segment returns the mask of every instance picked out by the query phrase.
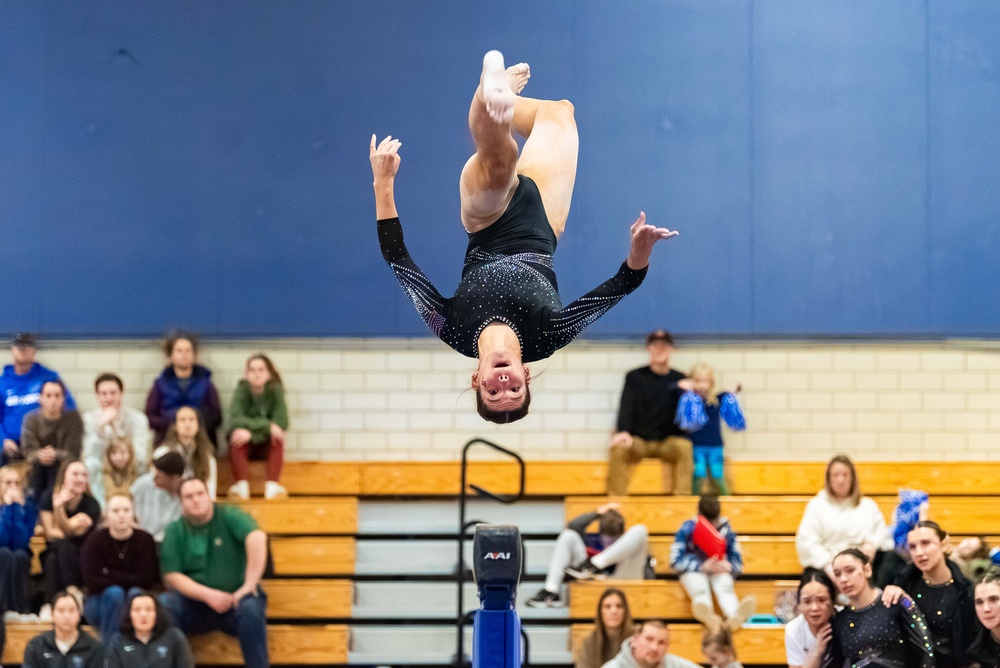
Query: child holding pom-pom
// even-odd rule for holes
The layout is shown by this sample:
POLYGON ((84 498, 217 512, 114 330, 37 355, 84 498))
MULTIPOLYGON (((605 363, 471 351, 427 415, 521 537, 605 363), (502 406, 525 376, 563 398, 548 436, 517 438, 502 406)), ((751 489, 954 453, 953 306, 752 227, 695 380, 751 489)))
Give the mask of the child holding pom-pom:
POLYGON ((693 493, 701 494, 706 483, 714 484, 719 495, 728 495, 728 488, 724 473, 723 439, 721 425, 723 421, 734 431, 745 430, 745 419, 735 395, 742 390, 739 384, 732 392, 712 393, 715 386, 715 376, 713 368, 708 364, 700 363, 691 370, 689 376, 694 389, 684 393, 679 402, 676 421, 690 436, 693 446, 694 470, 693 493))

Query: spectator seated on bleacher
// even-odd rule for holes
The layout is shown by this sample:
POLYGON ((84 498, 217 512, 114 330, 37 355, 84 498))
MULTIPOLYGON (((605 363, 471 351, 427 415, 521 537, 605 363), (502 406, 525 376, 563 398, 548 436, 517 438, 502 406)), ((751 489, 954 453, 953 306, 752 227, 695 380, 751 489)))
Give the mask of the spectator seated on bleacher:
POLYGON ((192 652, 187 639, 181 631, 170 624, 167 615, 154 595, 147 592, 139 592, 128 599, 128 612, 122 616, 118 631, 107 643, 105 651, 106 659, 105 668, 194 668, 195 664, 192 652))
POLYGON ((634 634, 624 641, 617 656, 605 664, 603 668, 700 668, 697 663, 668 653, 670 645, 670 629, 664 622, 657 620, 647 620, 637 624, 634 634))
POLYGON ((245 665, 251 668, 266 668, 269 664, 266 618, 266 596, 260 586, 267 560, 267 536, 246 512, 237 507, 213 504, 203 481, 189 477, 183 481, 180 490, 183 517, 168 527, 161 549, 161 566, 164 582, 170 591, 163 595, 161 601, 179 627, 188 635, 218 630, 237 637, 242 650, 245 665))
POLYGON ((706 629, 701 645, 703 655, 712 668, 744 668, 737 658, 732 635, 733 631, 726 625, 715 629, 706 629))
POLYGON ((566 576, 578 580, 603 579, 608 576, 618 579, 643 579, 648 558, 648 530, 643 524, 636 525, 626 530, 624 519, 617 509, 619 504, 610 502, 598 508, 596 512, 584 514, 570 521, 566 529, 559 534, 549 566, 544 588, 526 602, 530 607, 562 607, 560 593, 562 583, 566 576), (586 533, 586 528, 595 520, 599 520, 599 534, 586 533))
POLYGON ((22 664, 23 668, 100 668, 104 666, 104 650, 101 643, 85 631, 79 628, 81 617, 80 601, 76 595, 66 591, 59 591, 51 600, 53 630, 44 632, 29 641, 24 652, 22 664))
POLYGON ((288 414, 281 377, 269 358, 263 354, 255 354, 247 360, 244 379, 239 382, 232 399, 226 418, 229 443, 229 458, 235 482, 228 491, 228 497, 240 500, 249 499, 249 459, 266 459, 265 499, 287 498, 287 491, 280 483, 284 457, 285 432, 289 425, 288 414))
POLYGON ((37 498, 52 490, 60 465, 66 461, 79 459, 82 451, 83 423, 77 410, 65 410, 65 388, 60 380, 50 380, 43 384, 39 400, 40 406, 26 415, 22 423, 21 448, 24 457, 32 466, 28 482, 29 494, 37 498))
POLYGON ((834 606, 838 593, 833 583, 823 570, 807 569, 800 580, 797 592, 797 605, 799 614, 786 624, 784 634, 785 640, 786 658, 789 668, 822 668, 822 664, 832 633, 830 621, 836 611, 834 606))
POLYGON ((182 515, 179 492, 180 485, 184 477, 185 463, 181 454, 173 450, 168 446, 159 446, 154 452, 151 471, 139 477, 131 488, 136 518, 139 527, 152 535, 157 542, 162 542, 166 528, 182 515))
MULTIPOLYGON (((39 407, 39 399, 43 384, 51 380, 59 380, 59 374, 34 361, 37 348, 36 338, 31 333, 17 333, 12 342, 13 364, 5 366, 0 377, 0 437, 3 447, 0 453, 0 465, 6 464, 10 459, 22 459, 20 440, 23 418, 29 412, 39 407)), ((65 404, 66 410, 76 410, 76 405, 71 394, 66 392, 65 404)))
POLYGON ((138 477, 138 472, 131 443, 125 438, 117 438, 112 441, 104 452, 102 469, 100 474, 105 503, 114 496, 124 494, 129 495, 132 486, 138 477))
POLYGON ((205 367, 197 364, 197 338, 190 334, 174 333, 165 340, 164 349, 168 364, 152 386, 147 397, 145 413, 155 433, 155 445, 165 440, 168 428, 175 423, 175 415, 180 407, 190 407, 198 411, 205 426, 205 430, 214 448, 216 441, 216 432, 221 423, 221 406, 218 392, 211 380, 212 372, 205 367))
MULTIPOLYGON (((58 591, 65 589, 77 595, 80 587, 84 585, 80 564, 80 549, 88 534, 101 522, 101 508, 89 491, 87 469, 81 459, 64 462, 57 475, 54 490, 39 500, 41 522, 47 542, 46 549, 41 556, 45 586, 46 599, 51 600, 58 591)), ((51 608, 46 605, 42 609, 40 616, 43 621, 50 620, 51 608)))
POLYGON ((945 531, 933 521, 921 521, 907 534, 907 544, 912 563, 904 568, 897 576, 894 584, 886 587, 882 595, 883 602, 887 605, 895 604, 905 596, 915 600, 923 612, 928 624, 937 662, 937 668, 964 668, 973 662, 966 654, 977 633, 972 581, 965 578, 958 566, 947 559, 948 537, 945 531))
POLYGON ((692 443, 688 436, 674 421, 682 391, 693 389, 693 385, 685 382, 685 374, 670 367, 670 359, 674 349, 674 339, 668 331, 658 330, 648 334, 646 347, 650 357, 650 365, 629 371, 626 377, 621 399, 616 431, 610 441, 607 490, 609 495, 625 495, 634 467, 644 458, 657 458, 673 466, 671 493, 679 495, 690 495, 692 487, 693 464, 692 443))
POLYGON ((174 423, 169 429, 162 444, 180 453, 185 460, 185 477, 194 476, 205 482, 212 500, 216 500, 217 476, 217 464, 212 443, 201 423, 199 414, 194 408, 182 407, 176 411, 174 423))
POLYGON ((670 551, 671 567, 679 573, 679 580, 691 600, 693 616, 709 628, 721 627, 712 603, 713 592, 729 628, 738 628, 754 611, 757 601, 752 595, 738 601, 733 580, 741 574, 743 566, 742 552, 737 535, 726 518, 722 516, 718 496, 703 496, 698 501, 698 516, 683 523, 677 532, 670 551))
POLYGON ((102 373, 95 379, 95 390, 98 403, 97 407, 83 414, 84 433, 83 444, 83 458, 87 466, 91 482, 92 493, 103 505, 111 494, 104 486, 103 474, 106 460, 106 451, 113 442, 125 440, 131 445, 137 475, 144 474, 148 469, 150 458, 151 436, 148 418, 140 411, 123 405, 124 384, 120 377, 113 373, 102 373))
POLYGON ((868 555, 856 549, 850 548, 836 555, 833 561, 834 580, 849 603, 832 619, 832 635, 824 661, 824 668, 840 668, 847 659, 851 665, 870 666, 904 666, 908 668, 935 668, 935 650, 928 640, 930 632, 921 608, 909 597, 903 596, 896 604, 884 605, 881 591, 871 586, 872 569, 868 555))
POLYGON ((81 570, 88 592, 84 604, 84 616, 90 625, 99 628, 102 640, 106 642, 117 632, 126 599, 142 591, 160 587, 160 574, 155 542, 150 534, 134 527, 135 518, 131 498, 122 494, 109 498, 105 520, 106 527, 92 531, 84 542, 81 551, 81 570))
POLYGON ((980 668, 1000 668, 1000 570, 995 569, 990 571, 974 589, 974 600, 976 611, 980 626, 978 630, 976 639, 969 651, 969 655, 980 663, 980 668))
POLYGON ((33 499, 25 497, 21 472, 13 466, 0 467, 0 610, 4 621, 29 621, 26 617, 30 612, 29 590, 31 555, 30 545, 38 515, 37 507, 33 499))
POLYGON ((881 588, 892 582, 904 563, 894 550, 894 542, 881 511, 873 499, 862 496, 853 462, 846 455, 837 455, 831 459, 826 468, 825 485, 808 503, 796 534, 796 549, 802 567, 824 570, 835 582, 832 571, 833 556, 848 548, 860 546, 860 550, 869 557, 874 571, 874 586, 881 588))
POLYGON ((600 668, 617 655, 624 640, 632 635, 633 623, 629 609, 626 595, 620 589, 608 588, 601 596, 598 602, 594 628, 583 640, 577 648, 574 657, 574 668, 600 668))

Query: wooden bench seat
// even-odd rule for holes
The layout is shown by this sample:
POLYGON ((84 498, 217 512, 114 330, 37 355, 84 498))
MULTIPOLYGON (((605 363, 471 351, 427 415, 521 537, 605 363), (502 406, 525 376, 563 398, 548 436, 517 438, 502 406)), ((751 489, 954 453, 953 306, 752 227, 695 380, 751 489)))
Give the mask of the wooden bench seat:
POLYGON ((356 542, 353 537, 293 537, 273 536, 270 540, 270 547, 276 575, 286 576, 351 575, 355 570, 356 542))
MULTIPOLYGON (((784 626, 771 627, 745 628, 733 635, 739 661, 745 665, 765 665, 772 664, 785 665, 784 626)), ((696 662, 702 663, 701 642, 704 628, 697 624, 670 624, 671 639, 669 652, 696 662)), ((593 628, 594 624, 574 624, 571 628, 571 639, 573 651, 580 645, 593 628)))
MULTIPOLYGON (((347 625, 268 625, 268 636, 270 656, 272 664, 313 665, 346 664, 348 659, 349 630, 347 625)), ((242 665, 242 656, 237 640, 218 631, 192 638, 191 642, 197 665, 242 665)), ((20 664, 25 647, 30 639, 51 626, 40 624, 8 624, 7 629, 7 641, 2 660, 4 664, 20 664)))
MULTIPOLYGON (((384 496, 403 495, 426 496, 455 495, 459 493, 460 465, 458 461, 418 462, 322 462, 290 461, 285 464, 282 482, 293 496, 384 496)), ((982 462, 856 462, 863 491, 869 495, 896 495, 899 488, 920 489, 934 495, 999 495, 1000 489, 995 485, 996 467, 982 462)), ((793 462, 727 461, 726 470, 732 494, 747 496, 777 495, 782 496, 811 496, 823 487, 826 462, 793 462)), ((566 461, 528 461, 526 469, 526 494, 540 496, 602 495, 606 493, 607 462, 602 460, 570 460, 566 461)), ((517 486, 517 466, 509 461, 473 461, 469 469, 469 481, 499 493, 513 493, 517 486)), ((669 491, 663 487, 661 463, 655 460, 645 460, 636 467, 629 489, 631 495, 660 495, 669 491)), ((263 463, 251 462, 250 488, 256 496, 263 493, 263 463)), ((222 463, 219 468, 219 489, 225 491, 232 482, 230 468, 222 463)))
MULTIPOLYGON (((281 481, 291 496, 358 496, 361 492, 361 471, 364 464, 359 462, 328 462, 286 461, 283 466, 281 481)), ((252 461, 249 470, 250 474, 249 479, 251 494, 255 496, 263 496, 265 475, 265 463, 252 461)), ((234 481, 229 463, 220 460, 218 468, 218 488, 220 495, 224 495, 234 481)))
POLYGON ((351 616, 353 597, 353 584, 350 580, 318 579, 272 579, 264 582, 263 587, 268 596, 267 615, 268 619, 318 619, 347 618, 351 616))
POLYGON ((254 499, 237 504, 255 518, 262 528, 270 535, 352 535, 357 533, 358 500, 353 497, 296 497, 287 499, 269 501, 254 499))
MULTIPOLYGON (((1000 488, 996 483, 998 468, 995 463, 983 462, 855 462, 856 468, 863 492, 868 495, 896 495, 900 488, 923 490, 934 496, 954 495, 959 496, 971 495, 994 496, 1000 494, 1000 488)), ((767 462, 727 461, 726 468, 731 485, 731 493, 741 495, 812 495, 823 488, 826 462, 767 462)))
MULTIPOLYGON (((651 535, 674 534, 683 522, 696 514, 697 497, 655 496, 631 497, 566 497, 565 512, 567 521, 581 514, 591 511, 610 500, 622 503, 621 511, 628 525, 639 523, 645 524, 651 535)), ((722 499, 722 512, 740 535, 794 535, 810 497, 727 497, 722 499)), ((1000 505, 994 497, 936 497, 931 500, 929 517, 955 535, 966 534, 993 533, 1000 524, 1000 505)), ((874 497, 889 523, 898 502, 897 497, 874 497)))
MULTIPOLYGON (((594 618, 598 600, 605 589, 612 587, 626 592, 633 618, 658 617, 673 619, 691 619, 690 602, 681 584, 677 581, 653 580, 607 580, 598 582, 574 582, 569 587, 569 610, 571 619, 594 618)), ((775 595, 786 590, 797 590, 798 580, 780 580, 762 581, 736 580, 736 592, 739 597, 750 595, 756 596, 759 610, 769 613, 773 608, 775 595)))

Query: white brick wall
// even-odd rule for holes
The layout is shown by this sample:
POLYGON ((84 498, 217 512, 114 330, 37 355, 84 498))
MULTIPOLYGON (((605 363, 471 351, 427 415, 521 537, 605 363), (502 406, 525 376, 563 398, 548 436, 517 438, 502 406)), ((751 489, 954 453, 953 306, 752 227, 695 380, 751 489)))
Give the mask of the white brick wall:
MULTIPOLYGON (((552 358, 532 365, 532 412, 523 422, 503 427, 485 423, 474 414, 472 393, 467 390, 473 364, 435 340, 310 339, 206 343, 201 358, 213 371, 225 404, 249 354, 262 350, 270 354, 284 377, 291 413, 288 458, 308 460, 428 460, 457 458, 464 441, 479 435, 523 452, 532 459, 599 459, 605 457, 606 441, 614 423, 624 372, 647 361, 641 343, 576 342, 552 358)), ((692 344, 682 346, 674 356, 674 366, 683 371, 701 360, 715 366, 721 389, 742 381, 749 432, 726 435, 730 458, 756 460, 823 460, 835 451, 846 451, 859 460, 1000 460, 1000 346, 995 342, 955 343, 873 343, 869 344, 773 343, 692 344)), ((96 404, 91 385, 97 373, 110 370, 123 376, 128 404, 142 409, 147 389, 163 365, 157 342, 149 341, 52 342, 40 351, 39 360, 61 372, 84 410, 96 404)))

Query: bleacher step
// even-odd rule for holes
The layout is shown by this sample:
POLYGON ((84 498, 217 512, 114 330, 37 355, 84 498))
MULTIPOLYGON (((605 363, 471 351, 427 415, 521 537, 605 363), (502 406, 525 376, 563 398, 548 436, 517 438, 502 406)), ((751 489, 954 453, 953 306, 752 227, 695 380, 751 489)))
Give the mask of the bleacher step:
MULTIPOLYGON (((357 528, 358 535, 407 535, 456 534, 458 530, 458 503, 454 501, 421 500, 401 501, 363 501, 359 502, 357 528)), ((512 505, 505 505, 490 501, 473 500, 467 506, 466 521, 477 520, 494 524, 512 524, 518 526, 522 534, 556 534, 564 528, 564 504, 560 501, 522 501, 512 505)))
MULTIPOLYGON (((355 665, 381 665, 450 664, 456 650, 456 631, 454 626, 354 626, 351 630, 349 662, 355 665)), ((567 664, 572 662, 570 647, 570 629, 565 627, 524 626, 530 642, 530 663, 535 664, 567 664)), ((465 654, 471 652, 472 632, 471 626, 465 630, 465 654)))
MULTIPOLYGON (((355 596, 352 614, 353 619, 407 618, 422 619, 453 619, 456 613, 457 601, 457 586, 453 583, 427 582, 357 582, 355 586, 355 596)), ((541 587, 541 583, 530 583, 519 588, 516 607, 520 617, 525 620, 568 619, 569 612, 567 608, 536 609, 526 605, 526 601, 541 587)), ((466 611, 478 609, 479 604, 476 585, 467 582, 464 588, 464 607, 466 611)))
MULTIPOLYGON (((372 540, 368 539, 359 539, 356 544, 355 573, 359 575, 435 575, 446 576, 455 574, 457 557, 457 539, 372 540)), ((554 547, 554 540, 524 540, 524 556, 527 574, 545 575, 554 547)), ((465 541, 464 556, 466 567, 470 567, 472 558, 472 539, 465 541)))

